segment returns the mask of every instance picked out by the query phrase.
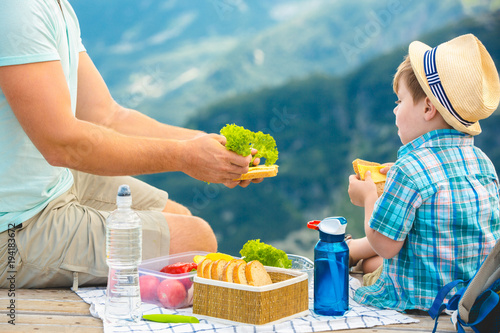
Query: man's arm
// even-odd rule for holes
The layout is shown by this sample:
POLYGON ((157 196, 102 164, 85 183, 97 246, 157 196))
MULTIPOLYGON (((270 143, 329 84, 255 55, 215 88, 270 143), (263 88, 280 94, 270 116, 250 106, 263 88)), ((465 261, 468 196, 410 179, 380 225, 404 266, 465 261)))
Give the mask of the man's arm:
MULTIPOLYGON (((224 137, 212 134, 186 140, 165 139, 123 134, 106 127, 106 122, 98 124, 74 117, 71 111, 71 105, 68 87, 59 60, 22 65, 0 67, 0 86, 23 129, 37 148, 50 164, 102 175, 129 175, 170 171, 182 171, 194 178, 214 183, 229 182, 247 171, 250 157, 243 157, 227 150, 223 145, 225 141, 224 137)), ((97 86, 93 91, 97 101, 105 105, 106 99, 97 86)), ((113 116, 105 121, 110 122, 113 116)))
MULTIPOLYGON (((160 138, 184 140, 193 139, 206 133, 203 132, 170 125, 161 123, 137 111, 125 108, 116 103, 112 97, 103 79, 89 56, 86 52, 81 52, 79 57, 78 88, 78 98, 76 114, 77 118, 108 127, 124 134, 160 138)), ((260 179, 246 180, 234 182, 225 182, 225 185, 231 188, 238 185, 244 187, 248 186, 251 183, 259 183, 264 179, 260 179)), ((253 163, 256 165, 260 163, 260 158, 256 158, 253 163)))
POLYGON ((125 108, 116 103, 112 97, 103 79, 89 56, 86 52, 81 52, 79 59, 78 82, 78 99, 76 113, 76 117, 79 119, 102 125, 124 134, 158 138, 177 139, 191 139, 204 133, 202 132, 165 124, 159 122, 137 111, 125 108))

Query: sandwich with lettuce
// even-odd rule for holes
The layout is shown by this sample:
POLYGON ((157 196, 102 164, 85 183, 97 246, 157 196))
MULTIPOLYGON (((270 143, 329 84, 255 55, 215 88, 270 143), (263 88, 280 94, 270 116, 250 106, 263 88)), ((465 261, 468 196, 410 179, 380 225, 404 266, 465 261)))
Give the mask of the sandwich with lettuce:
POLYGON ((278 152, 275 140, 271 135, 260 132, 253 132, 240 126, 233 124, 228 124, 220 130, 221 135, 225 136, 227 141, 226 146, 227 149, 233 151, 242 156, 247 156, 251 154, 252 149, 256 149, 257 153, 253 157, 250 163, 249 171, 236 180, 244 180, 277 176, 278 170, 278 165, 275 164, 278 158, 278 152), (253 166, 253 162, 255 158, 264 158, 265 162, 264 165, 253 166))

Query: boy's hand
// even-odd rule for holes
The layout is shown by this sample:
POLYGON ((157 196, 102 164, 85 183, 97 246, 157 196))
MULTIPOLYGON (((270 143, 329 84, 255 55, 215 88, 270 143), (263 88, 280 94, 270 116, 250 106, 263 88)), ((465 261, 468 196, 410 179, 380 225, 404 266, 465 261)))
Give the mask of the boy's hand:
POLYGON ((390 169, 390 168, 395 164, 391 162, 389 163, 385 163, 383 164, 385 167, 379 170, 380 173, 386 175, 390 169))
MULTIPOLYGON (((349 178, 349 184, 348 193, 352 203, 357 206, 364 207, 368 205, 372 205, 378 198, 376 186, 371 177, 370 171, 367 171, 365 175, 365 181, 361 180, 357 175, 351 175, 349 178)), ((387 168, 381 169, 383 170, 387 168)))

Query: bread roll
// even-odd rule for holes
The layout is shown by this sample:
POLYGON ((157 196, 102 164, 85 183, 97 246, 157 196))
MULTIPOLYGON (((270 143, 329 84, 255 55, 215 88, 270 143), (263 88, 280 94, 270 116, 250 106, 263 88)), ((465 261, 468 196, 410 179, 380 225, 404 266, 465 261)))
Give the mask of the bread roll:
POLYGON ((209 265, 212 261, 211 259, 206 258, 198 265, 197 270, 197 276, 200 277, 205 277, 204 273, 205 267, 209 265))
POLYGON ((211 279, 220 280, 222 280, 222 276, 224 268, 227 263, 227 261, 223 259, 219 259, 214 262, 211 267, 211 279))
POLYGON ((214 262, 215 261, 211 261, 205 265, 203 269, 203 277, 205 278, 210 279, 212 278, 211 271, 212 266, 214 262))
POLYGON ((272 283, 270 276, 263 265, 257 259, 248 263, 241 259, 233 259, 228 262, 223 259, 213 261, 207 257, 198 265, 197 276, 209 279, 221 280, 222 281, 255 286, 264 286, 272 283))
POLYGON ((243 260, 243 262, 237 264, 234 269, 233 272, 233 282, 235 283, 244 284, 248 284, 246 278, 245 269, 247 264, 243 260))
POLYGON ((231 282, 233 282, 233 272, 236 266, 240 263, 245 263, 245 261, 241 259, 233 259, 226 263, 226 265, 224 267, 222 275, 222 281, 231 282))
POLYGON ((253 260, 248 263, 245 268, 245 276, 248 284, 254 286, 262 286, 272 284, 272 281, 268 273, 263 265, 257 260, 253 260))

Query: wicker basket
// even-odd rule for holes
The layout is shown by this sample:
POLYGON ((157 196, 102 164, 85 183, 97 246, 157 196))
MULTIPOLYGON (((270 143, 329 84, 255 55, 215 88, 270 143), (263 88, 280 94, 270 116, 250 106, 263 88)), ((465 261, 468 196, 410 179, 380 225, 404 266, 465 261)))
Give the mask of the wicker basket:
POLYGON ((258 287, 207 279, 195 276, 194 285, 193 314, 209 317, 225 323, 234 322, 258 325, 273 323, 308 314, 308 277, 306 273, 273 267, 265 267, 274 282, 270 285, 258 287))

